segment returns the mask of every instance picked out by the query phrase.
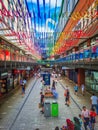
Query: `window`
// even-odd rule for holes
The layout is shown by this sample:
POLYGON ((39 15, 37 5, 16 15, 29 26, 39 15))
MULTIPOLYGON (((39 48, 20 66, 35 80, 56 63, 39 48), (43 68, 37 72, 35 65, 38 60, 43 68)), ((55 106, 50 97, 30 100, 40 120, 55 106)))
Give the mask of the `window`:
POLYGON ((96 71, 86 71, 85 74, 85 83, 87 90, 91 91, 94 90, 92 91, 97 91, 98 93, 98 72, 96 71))

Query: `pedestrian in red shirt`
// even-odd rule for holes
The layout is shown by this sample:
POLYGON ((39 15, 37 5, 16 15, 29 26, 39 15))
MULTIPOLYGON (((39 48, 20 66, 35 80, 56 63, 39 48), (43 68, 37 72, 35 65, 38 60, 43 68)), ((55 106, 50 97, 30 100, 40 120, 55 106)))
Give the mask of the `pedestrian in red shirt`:
POLYGON ((89 113, 90 117, 90 121, 92 130, 94 130, 95 125, 96 121, 95 116, 96 118, 97 113, 96 113, 94 108, 91 108, 90 112, 89 113))

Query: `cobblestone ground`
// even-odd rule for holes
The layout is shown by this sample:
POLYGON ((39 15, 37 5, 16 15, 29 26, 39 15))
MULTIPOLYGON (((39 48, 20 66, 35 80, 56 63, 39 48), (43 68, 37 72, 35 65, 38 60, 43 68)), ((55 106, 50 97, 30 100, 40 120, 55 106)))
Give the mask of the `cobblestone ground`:
MULTIPOLYGON (((73 87, 72 89, 73 84, 68 81, 67 79, 63 79, 58 82, 56 87, 58 94, 59 92, 59 97, 57 100, 57 101, 59 105, 59 116, 57 117, 47 117, 49 118, 44 117, 44 115, 40 113, 40 108, 39 110, 38 105, 40 98, 40 91, 41 79, 39 79, 36 81, 35 79, 33 79, 29 81, 28 86, 26 90, 26 93, 23 97, 20 90, 18 91, 13 95, 5 100, 3 104, 1 105, 0 110, 0 130, 35 130, 35 128, 39 128, 41 130, 54 130, 56 126, 62 127, 61 126, 66 123, 65 122, 66 118, 74 119, 73 118, 74 116, 78 116, 79 113, 81 113, 81 111, 77 106, 73 100, 71 100, 71 104, 68 108, 64 103, 64 90, 62 86, 63 85, 69 85, 71 93, 72 96, 75 100, 80 106, 81 108, 83 105, 87 105, 87 107, 89 107, 89 103, 88 100, 89 100, 88 96, 82 97, 82 95, 79 95, 77 98, 73 93, 73 87), (34 88, 31 87, 34 86, 34 88), (36 82, 35 84, 35 80, 36 82)), ((44 99, 51 102, 55 100, 53 99, 44 99)), ((94 130, 98 130, 98 125, 96 122, 96 129, 94 130)))

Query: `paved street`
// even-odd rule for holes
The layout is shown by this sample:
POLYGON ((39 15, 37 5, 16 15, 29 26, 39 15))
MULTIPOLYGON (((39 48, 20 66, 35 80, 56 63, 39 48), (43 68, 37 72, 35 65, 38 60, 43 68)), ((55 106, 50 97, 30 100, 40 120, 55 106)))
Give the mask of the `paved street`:
MULTIPOLYGON (((18 91, 13 95, 4 101, 5 102, 1 105, 0 112, 0 130, 35 130, 35 128, 39 128, 41 130, 54 130, 55 126, 57 126, 61 127, 65 122, 66 118, 74 119, 73 118, 74 116, 78 116, 79 113, 81 113, 81 111, 74 101, 71 98, 71 105, 72 106, 68 107, 64 104, 64 87, 63 89, 62 85, 69 85, 71 93, 71 95, 79 105, 81 108, 83 105, 87 105, 88 108, 89 106, 89 102, 85 101, 89 99, 88 96, 82 97, 82 95, 79 95, 78 99, 73 93, 73 89, 72 88, 73 84, 68 81, 66 78, 65 81, 62 79, 59 84, 59 81, 56 87, 58 94, 59 92, 59 97, 57 100, 57 101, 59 105, 59 116, 57 117, 47 117, 49 118, 44 117, 44 115, 40 113, 40 109, 38 108, 38 104, 40 100, 40 91, 41 79, 38 79, 36 82, 36 79, 31 79, 28 84, 28 87, 27 87, 25 96, 22 96, 20 90, 18 91)), ((44 100, 48 100, 51 102, 55 100, 53 99, 46 99, 44 100)), ((94 130, 98 130, 98 124, 96 124, 96 129, 94 130)))

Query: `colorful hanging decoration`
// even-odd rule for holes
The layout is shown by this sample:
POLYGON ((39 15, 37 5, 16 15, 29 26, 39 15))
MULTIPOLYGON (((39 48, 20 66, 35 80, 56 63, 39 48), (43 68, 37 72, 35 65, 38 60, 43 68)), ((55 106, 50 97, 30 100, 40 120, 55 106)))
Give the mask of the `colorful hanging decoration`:
MULTIPOLYGON (((0 0, 0 6, 1 4, 0 13, 0 21, 3 23, 4 27, 4 28, 8 29, 10 33, 9 34, 7 30, 6 33, 5 32, 4 37, 8 38, 9 40, 9 37, 12 37, 14 36, 16 41, 15 40, 15 44, 18 46, 19 44, 19 46, 26 45, 24 46, 25 48, 23 49, 30 51, 28 52, 33 52, 34 55, 39 58, 40 58, 36 52, 36 51, 34 52, 35 51, 31 48, 31 44, 33 44, 31 40, 30 28, 29 23, 30 21, 27 19, 27 23, 25 20, 25 18, 27 18, 31 17, 30 16, 30 15, 27 11, 27 14, 25 15, 22 8, 22 4, 21 4, 20 0, 17 0, 17 3, 14 3, 7 1, 8 3, 8 9, 3 0, 0 0), (17 26, 19 25, 18 22, 19 19, 20 20, 22 21, 19 21, 20 22, 20 25, 18 29, 18 33, 16 30, 16 28, 13 28, 12 25, 14 26, 14 22, 16 22, 15 25, 17 22, 17 26), (25 30, 26 26, 28 29, 27 33, 26 31, 25 33, 26 28, 25 30), (18 5, 13 5, 16 4, 18 5), (17 20, 18 21, 14 21, 16 20, 17 20), (16 17, 16 19, 14 18, 16 17), (22 27, 21 25, 22 23, 22 27)), ((10 39, 13 40, 12 38, 10 39)))

